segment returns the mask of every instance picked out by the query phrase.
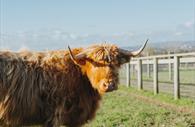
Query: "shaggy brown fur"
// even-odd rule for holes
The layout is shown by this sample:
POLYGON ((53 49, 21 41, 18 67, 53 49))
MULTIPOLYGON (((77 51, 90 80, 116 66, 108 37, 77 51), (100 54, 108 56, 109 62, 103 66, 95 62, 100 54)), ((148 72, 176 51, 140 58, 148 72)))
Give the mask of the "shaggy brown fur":
MULTIPOLYGON (((0 122, 5 126, 14 126, 26 125, 41 124, 47 127, 50 127, 62 125, 73 127, 81 126, 88 121, 93 119, 101 99, 101 95, 106 92, 107 86, 109 83, 113 83, 115 88, 113 89, 117 89, 118 75, 118 69, 121 64, 129 61, 129 57, 119 53, 117 47, 113 45, 96 45, 89 48, 94 49, 90 51, 85 59, 80 60, 75 63, 70 57, 67 51, 34 52, 25 51, 19 53, 7 52, 0 52, 0 122), (112 60, 108 62, 108 57, 112 60)), ((85 50, 81 48, 77 49, 73 49, 72 52, 75 55, 85 50)))

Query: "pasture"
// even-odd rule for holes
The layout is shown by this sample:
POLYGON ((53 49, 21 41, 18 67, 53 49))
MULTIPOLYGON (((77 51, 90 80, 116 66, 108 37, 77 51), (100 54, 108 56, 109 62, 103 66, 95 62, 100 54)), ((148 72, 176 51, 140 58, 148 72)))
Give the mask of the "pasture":
MULTIPOLYGON (((195 73, 195 69, 182 69, 184 70, 180 70, 180 83, 186 85, 195 85, 195 77, 194 79, 195 73)), ((159 82, 166 83, 173 83, 173 79, 169 79, 169 74, 168 70, 163 70, 165 71, 161 71, 158 73, 159 77, 159 82)), ((150 81, 152 82, 153 78, 153 75, 152 75, 149 77, 146 72, 144 73, 143 74, 143 80, 150 81)), ((136 75, 133 75, 132 79, 136 80, 134 79, 136 79, 136 75)))
MULTIPOLYGON (((195 77, 194 79, 195 73, 195 69, 184 69, 180 70, 180 80, 181 84, 188 85, 195 85, 195 77)), ((159 78, 159 82, 162 83, 171 83, 169 84, 173 83, 173 78, 172 80, 170 79, 169 78, 169 74, 168 70, 166 70, 158 72, 159 78)), ((148 72, 143 72, 143 80, 146 81, 153 82, 153 77, 152 73, 149 77, 147 73, 148 72)), ((121 69, 120 78, 122 80, 126 80, 126 76, 125 72, 126 74, 125 67, 122 71, 121 69)), ((131 80, 136 80, 137 78, 137 77, 136 73, 132 73, 131 78, 131 80)))
POLYGON ((192 53, 188 53, 161 55, 143 57, 132 59, 132 61, 125 66, 124 65, 120 71, 120 84, 125 84, 129 86, 129 85, 139 88, 137 89, 153 90, 155 95, 159 92, 162 92, 169 93, 174 95, 174 99, 178 99, 183 96, 188 97, 195 98, 195 77, 194 79, 195 73, 195 52, 190 52, 192 53))
POLYGON ((98 112, 96 117, 94 121, 93 121, 84 127, 139 127, 143 126, 148 127, 158 127, 156 126, 163 127, 184 127, 194 125, 195 121, 195 101, 187 98, 183 98, 179 100, 174 100, 172 96, 168 94, 161 94, 154 96, 152 92, 139 91, 134 88, 128 88, 120 85, 119 90, 114 92, 106 94, 103 99, 100 110, 98 112))

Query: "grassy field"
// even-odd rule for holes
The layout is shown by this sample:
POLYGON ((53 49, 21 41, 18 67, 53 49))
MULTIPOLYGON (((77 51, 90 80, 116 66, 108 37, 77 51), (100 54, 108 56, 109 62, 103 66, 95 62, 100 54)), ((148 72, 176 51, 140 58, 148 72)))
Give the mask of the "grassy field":
MULTIPOLYGON (((184 84, 194 84, 195 86, 195 77, 194 79, 195 74, 195 70, 180 70, 180 82, 184 84)), ((167 71, 160 71, 158 75, 159 77, 159 81, 162 82, 173 82, 173 80, 169 80, 169 72, 167 71)), ((143 73, 143 76, 144 80, 150 80, 152 81, 153 79, 152 74, 150 78, 148 77, 146 73, 143 73)))
POLYGON ((117 91, 110 93, 106 94, 103 99, 100 110, 98 112, 95 120, 85 126, 86 127, 187 127, 195 123, 195 100, 191 100, 186 98, 177 101, 173 100, 172 96, 165 94, 160 94, 154 97, 151 92, 139 91, 132 88, 128 88, 121 86, 117 91))

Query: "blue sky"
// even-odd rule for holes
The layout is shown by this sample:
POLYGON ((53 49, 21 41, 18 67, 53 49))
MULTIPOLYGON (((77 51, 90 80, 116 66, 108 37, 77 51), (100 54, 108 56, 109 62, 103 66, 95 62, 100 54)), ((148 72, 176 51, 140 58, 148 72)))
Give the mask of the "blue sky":
POLYGON ((63 42, 64 46, 68 43, 75 45, 86 45, 93 42, 109 41, 122 46, 126 46, 139 45, 144 39, 149 38, 154 42, 186 40, 195 40, 194 31, 195 27, 194 23, 195 19, 195 0, 149 0, 145 1, 141 0, 68 0, 15 0, 0 0, 0 30, 1 38, 0 40, 2 45, 13 45, 13 40, 20 45, 29 47, 30 44, 36 46, 42 46, 53 45, 60 43, 59 47, 63 45, 59 41, 63 42), (42 45, 38 44, 42 43, 42 45))

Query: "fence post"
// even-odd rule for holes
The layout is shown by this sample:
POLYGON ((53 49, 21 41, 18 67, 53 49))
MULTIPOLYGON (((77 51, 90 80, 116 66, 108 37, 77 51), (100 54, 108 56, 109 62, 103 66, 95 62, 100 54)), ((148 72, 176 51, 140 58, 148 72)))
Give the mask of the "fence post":
POLYGON ((147 60, 148 64, 147 65, 147 75, 149 79, 151 76, 150 69, 150 65, 149 60, 147 60))
MULTIPOLYGON (((147 63, 148 61, 147 66, 147 75, 149 79, 151 76, 150 65, 149 61, 151 60, 147 59, 147 63)), ((149 55, 149 51, 147 54, 147 58, 149 55)))
POLYGON ((168 68, 169 72, 169 79, 171 82, 173 78, 172 77, 172 62, 171 61, 172 59, 170 55, 169 58, 168 68))
POLYGON ((130 63, 127 63, 126 66, 126 86, 129 87, 130 85, 130 63))
POLYGON ((143 60, 139 59, 138 59, 137 63, 138 61, 137 66, 137 71, 138 77, 137 75, 138 79, 138 90, 139 90, 143 89, 142 78, 142 61, 143 60))
MULTIPOLYGON (((169 67, 168 71, 169 69, 169 80, 172 81, 172 66, 171 68, 172 65, 170 61, 168 65, 169 67)), ((171 60, 171 59, 170 58, 170 60, 171 60)))
POLYGON ((158 94, 159 92, 158 79, 158 59, 156 57, 152 60, 154 60, 153 63, 153 85, 154 95, 158 94))
POLYGON ((180 65, 179 61, 179 57, 178 56, 174 56, 174 99, 176 100, 180 98, 180 89, 179 74, 179 63, 180 65))

